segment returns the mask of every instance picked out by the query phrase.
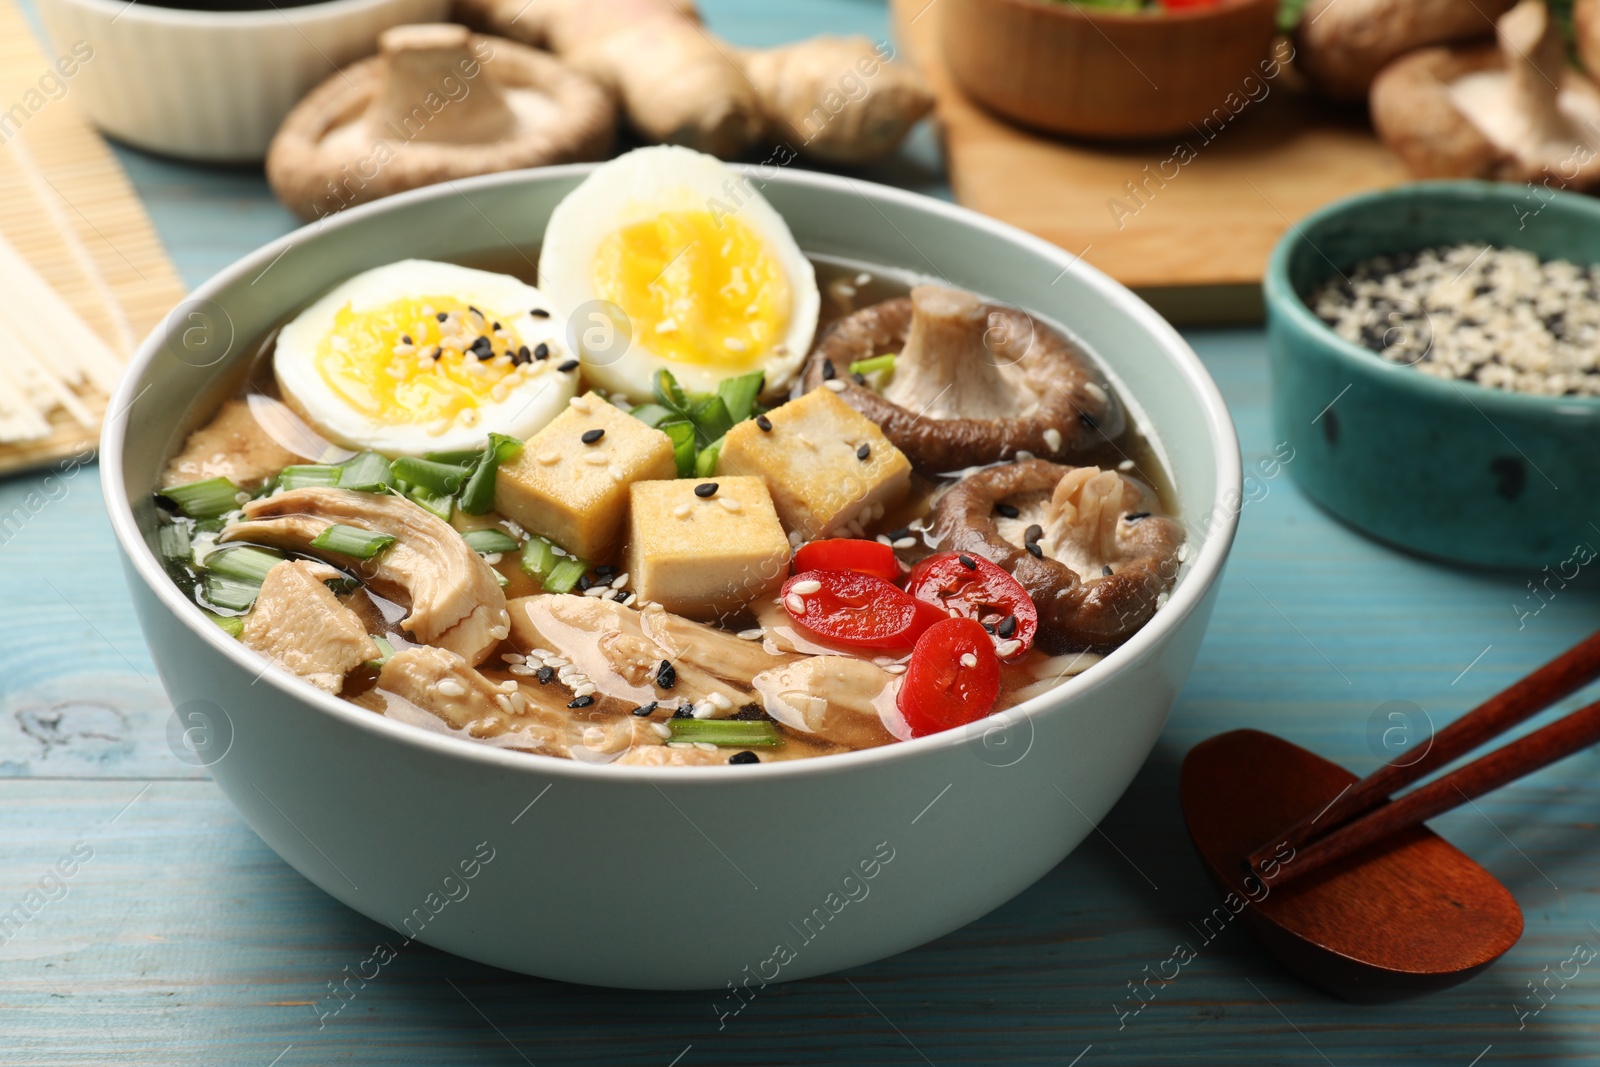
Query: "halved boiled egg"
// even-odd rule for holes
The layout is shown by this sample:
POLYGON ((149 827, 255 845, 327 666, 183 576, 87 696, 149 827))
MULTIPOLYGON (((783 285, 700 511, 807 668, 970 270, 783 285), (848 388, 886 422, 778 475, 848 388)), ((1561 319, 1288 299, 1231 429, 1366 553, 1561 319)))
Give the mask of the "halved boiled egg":
POLYGON ((788 388, 808 352, 817 323, 820 301, 814 272, 785 223, 747 177, 713 157, 674 145, 641 148, 602 165, 557 205, 548 224, 539 262, 539 285, 572 316, 568 335, 592 384, 639 399, 649 397, 655 372, 665 367, 690 391, 710 391, 724 378, 763 369, 769 394, 788 388))
POLYGON ((436 261, 404 260, 355 275, 305 310, 278 333, 273 368, 285 399, 313 428, 340 445, 396 456, 479 448, 491 431, 526 439, 563 410, 577 390, 579 373, 562 337, 563 318, 545 294, 513 277, 436 261))

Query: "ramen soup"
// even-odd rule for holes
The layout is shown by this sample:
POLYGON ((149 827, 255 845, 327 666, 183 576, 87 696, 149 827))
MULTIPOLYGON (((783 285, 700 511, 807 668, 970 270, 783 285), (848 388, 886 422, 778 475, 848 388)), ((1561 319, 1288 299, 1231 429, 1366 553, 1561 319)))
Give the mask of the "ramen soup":
POLYGON ((279 669, 377 714, 491 745, 588 762, 640 765, 746 764, 841 753, 966 726, 1051 689, 1130 637, 1164 604, 1185 550, 1159 465, 1103 371, 1060 330, 1028 312, 960 290, 856 264, 803 256, 780 216, 735 171, 684 148, 644 148, 600 167, 555 209, 538 251, 510 249, 473 265, 406 260, 351 277, 262 340, 242 387, 171 456, 158 492, 157 544, 171 575, 217 625, 279 669))

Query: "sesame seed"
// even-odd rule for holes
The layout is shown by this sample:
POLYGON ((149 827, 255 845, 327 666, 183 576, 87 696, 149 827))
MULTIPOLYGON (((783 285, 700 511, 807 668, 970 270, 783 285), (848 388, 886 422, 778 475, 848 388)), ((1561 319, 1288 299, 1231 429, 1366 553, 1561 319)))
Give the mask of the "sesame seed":
POLYGON ((1104 565, 1101 572, 1103 577, 1108 577, 1114 574, 1112 567, 1108 565, 1104 565))
POLYGON ((648 716, 657 709, 659 705, 659 701, 651 701, 646 704, 640 706, 634 709, 631 714, 642 717, 648 716))
POLYGON ((855 453, 858 460, 865 461, 870 457, 871 451, 869 444, 863 443, 857 448, 855 453))
POLYGON ((839 392, 843 391, 846 383, 836 380, 829 379, 823 383, 825 387, 835 392, 839 392))
POLYGON ((970 571, 975 571, 977 568, 977 563, 973 558, 965 554, 958 554, 958 560, 962 566, 970 571))
POLYGON ((522 663, 511 664, 507 669, 510 673, 520 676, 532 676, 536 672, 534 668, 522 663))
POLYGON ((1134 512, 1124 516, 1126 522, 1135 522, 1147 517, 1152 513, 1146 512, 1134 512))
POLYGON ((557 370, 561 372, 570 372, 577 369, 579 365, 579 361, 575 359, 570 359, 558 365, 557 370))
POLYGON ((784 602, 786 607, 792 614, 799 615, 805 614, 806 606, 804 599, 799 595, 791 592, 784 597, 784 602))
POLYGON ((824 360, 821 369, 821 376, 825 382, 835 380, 836 372, 833 362, 830 360, 824 360))
POLYGON ((904 674, 907 669, 905 664, 896 663, 887 665, 882 668, 887 673, 894 675, 904 674))
POLYGON ((676 670, 668 660, 662 660, 657 668, 655 683, 659 688, 670 690, 675 686, 677 679, 676 670))
POLYGON ((1011 638, 1015 632, 1017 627, 1017 620, 1015 615, 1007 615, 998 622, 995 633, 1002 638, 1011 638))
POLYGON ((1024 538, 1025 542, 1031 543, 1039 541, 1043 535, 1043 528, 1038 524, 1030 524, 1024 532, 1024 538))
POLYGON ((608 456, 603 452, 593 452, 584 454, 584 462, 592 466, 605 466, 610 462, 608 456))
POLYGON ((438 312, 435 316, 436 320, 441 323, 447 322, 450 316, 448 312, 438 312))
POLYGON ((569 407, 583 414, 592 414, 592 406, 588 396, 573 396, 569 401, 569 407))
POLYGON ((678 719, 684 719, 692 717, 693 711, 693 705, 680 703, 674 710, 671 718, 678 719))
POLYGON ((536 673, 537 678, 541 685, 550 683, 555 677, 556 669, 547 665, 539 669, 536 673))
POLYGON ((960 658, 960 664, 969 669, 977 666, 977 657, 971 652, 963 654, 960 658))
POLYGON ((733 707, 731 699, 724 694, 719 692, 713 692, 708 695, 707 699, 720 710, 729 710, 733 707))
POLYGON ((916 543, 916 538, 909 536, 895 539, 892 543, 892 547, 897 550, 905 550, 914 547, 916 543))
POLYGON ((401 344, 408 346, 413 345, 412 337, 408 334, 402 334, 401 339, 401 344))
POLYGON ((758 763, 760 762, 759 756, 755 752, 748 750, 744 750, 730 756, 727 762, 731 765, 744 765, 758 763))
POLYGON ((686 503, 680 503, 674 509, 673 513, 675 517, 681 519, 688 518, 691 513, 691 506, 686 503))
POLYGON ((821 590, 822 586, 820 580, 810 579, 795 582, 791 587, 790 592, 803 596, 815 593, 821 590))
POLYGON ((461 683, 452 678, 446 678, 439 681, 436 686, 438 692, 442 695, 449 697, 460 697, 466 695, 467 690, 461 683))
POLYGON ((541 308, 534 308, 529 311, 530 315, 535 318, 546 319, 550 317, 550 314, 548 310, 541 308))
POLYGON ((1052 453, 1060 452, 1063 444, 1063 439, 1059 430, 1052 427, 1046 429, 1043 435, 1047 446, 1052 453))
POLYGON ((611 464, 608 468, 608 473, 613 480, 620 483, 626 480, 626 471, 620 466, 616 464, 611 464))
POLYGON ((1025 462, 1033 460, 1035 456, 1031 451, 1023 450, 1018 450, 1013 457, 1016 462, 1025 462))
POLYGON ((594 696, 585 694, 583 695, 577 695, 568 703, 567 707, 573 709, 588 707, 595 703, 594 696))
POLYGON ((745 640, 760 640, 764 635, 764 629, 760 626, 739 631, 736 636, 745 640))
POLYGON ((741 505, 739 501, 733 498, 723 497, 719 501, 723 508, 731 513, 739 513, 741 510, 741 505))
POLYGON ((1081 411, 1078 416, 1079 422, 1085 427, 1092 430, 1098 428, 1099 424, 1097 419, 1090 413, 1086 411, 1081 411))
POLYGON ((1041 547, 1035 542, 1028 542, 1025 547, 1028 552, 1036 558, 1043 558, 1043 552, 1041 547))
POLYGON ((706 701, 702 701, 694 705, 692 711, 693 717, 697 719, 708 719, 713 718, 716 710, 715 706, 706 701))
POLYGON ((581 436, 581 442, 587 445, 596 443, 604 437, 605 431, 603 428, 596 428, 585 431, 581 436))
POLYGON ((756 424, 761 431, 769 433, 772 429, 772 424, 769 418, 764 414, 757 416, 755 420, 756 424))
POLYGON ((995 649, 997 656, 1003 659, 1008 658, 1016 654, 1022 648, 1022 642, 1018 640, 1004 640, 997 643, 995 649))
POLYGON ((1019 517, 1020 513, 1019 509, 1012 505, 1003 503, 995 504, 995 510, 1004 517, 1010 519, 1015 519, 1019 517))
POLYGON ((656 734, 663 739, 670 738, 672 733, 670 727, 663 723, 651 723, 651 727, 656 734))
POLYGON ((553 465, 559 462, 561 458, 560 453, 549 451, 540 454, 537 458, 539 463, 546 466, 553 465))
POLYGON ((712 497, 718 491, 718 484, 714 482, 704 482, 695 486, 693 491, 696 496, 703 499, 712 497))

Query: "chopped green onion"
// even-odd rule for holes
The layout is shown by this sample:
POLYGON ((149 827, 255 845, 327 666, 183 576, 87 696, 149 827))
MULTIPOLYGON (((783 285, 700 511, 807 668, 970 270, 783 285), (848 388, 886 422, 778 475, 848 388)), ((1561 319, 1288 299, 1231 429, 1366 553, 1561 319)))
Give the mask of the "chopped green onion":
POLYGON ((496 569, 493 573, 498 585, 503 589, 510 585, 510 579, 500 571, 496 569))
POLYGON ((408 498, 441 520, 447 522, 451 519, 455 498, 449 493, 436 493, 422 486, 418 486, 409 489, 406 494, 408 498))
POLYGON ((776 747, 783 741, 774 723, 762 720, 704 720, 691 718, 679 719, 668 720, 672 742, 707 742, 718 746, 743 748, 756 747, 776 747))
POLYGON ((186 516, 193 519, 214 519, 239 507, 240 488, 225 477, 216 477, 160 490, 159 495, 171 501, 186 516))
POLYGON ((237 611, 247 611, 253 604, 260 592, 259 583, 213 573, 209 573, 204 576, 202 590, 205 600, 215 606, 225 609, 237 611))
POLYGON ((551 542, 536 535, 530 537, 523 547, 520 565, 524 573, 531 577, 542 581, 547 574, 553 569, 558 560, 551 542))
POLYGON ((463 512, 474 515, 486 514, 493 509, 496 477, 500 463, 514 457, 522 448, 521 439, 491 432, 488 444, 457 501, 463 512))
POLYGON ((723 401, 729 417, 732 423, 742 422, 756 414, 756 402, 764 383, 764 371, 755 371, 747 374, 722 380, 717 386, 717 394, 723 401))
POLYGON ((310 547, 317 548, 361 559, 370 559, 395 542, 396 538, 392 535, 376 533, 364 529, 338 524, 334 524, 327 527, 310 542, 310 547))
POLYGON ((357 579, 344 574, 337 577, 324 579, 323 584, 337 595, 348 595, 353 593, 361 587, 361 582, 357 579))
POLYGON ((157 528, 157 542, 158 550, 164 559, 176 561, 187 561, 191 554, 191 544, 188 527, 182 523, 174 522, 157 528))
POLYGON ((244 623, 242 616, 225 616, 202 609, 207 618, 232 637, 237 639, 241 636, 244 623))
POLYGON ((485 528, 469 531, 462 536, 470 547, 482 554, 513 552, 520 547, 518 542, 504 531, 494 528, 485 528))
POLYGON ((690 418, 691 403, 689 398, 670 371, 658 368, 652 379, 654 397, 656 402, 681 418, 690 418))
POLYGON ((720 439, 699 452, 695 461, 695 478, 706 478, 715 474, 722 441, 720 439))
POLYGON ((358 454, 340 466, 339 487, 356 491, 383 492, 389 488, 392 476, 389 461, 379 454, 371 451, 358 454))
POLYGON ((720 395, 715 395, 694 405, 692 420, 700 436, 700 440, 706 444, 719 440, 732 426, 734 421, 731 416, 727 405, 720 395))
POLYGON ((849 373, 854 374, 869 374, 884 370, 892 370, 895 364, 896 354, 889 353, 866 359, 854 361, 849 364, 849 373))
POLYGON ((393 461, 391 468, 393 476, 404 481, 413 487, 422 487, 435 493, 452 496, 461 490, 470 474, 469 467, 448 464, 411 457, 400 457, 393 461))
POLYGON ((558 561, 543 579, 543 588, 546 593, 566 593, 571 591, 588 569, 588 564, 584 561, 571 556, 558 561))
POLYGON ((380 651, 380 656, 376 659, 367 661, 366 665, 374 669, 381 669, 395 653, 393 645, 384 636, 372 635, 372 640, 380 651))
POLYGON ((631 409, 630 414, 650 427, 657 427, 663 422, 673 417, 674 413, 664 406, 652 402, 639 405, 631 409))
POLYGON ((290 490, 307 487, 329 487, 339 485, 342 471, 338 466, 320 464, 294 465, 283 468, 278 477, 278 484, 286 490, 290 490))
POLYGON ((693 477, 696 457, 696 430, 692 423, 682 420, 676 420, 662 424, 658 428, 667 434, 672 441, 679 477, 693 477))
POLYGON ((460 450, 425 453, 423 458, 432 462, 456 466, 470 467, 477 461, 481 454, 481 449, 472 449, 468 450, 460 450))
POLYGON ((212 552, 205 557, 205 568, 210 574, 261 584, 270 570, 285 559, 282 554, 266 549, 248 545, 226 547, 212 552))

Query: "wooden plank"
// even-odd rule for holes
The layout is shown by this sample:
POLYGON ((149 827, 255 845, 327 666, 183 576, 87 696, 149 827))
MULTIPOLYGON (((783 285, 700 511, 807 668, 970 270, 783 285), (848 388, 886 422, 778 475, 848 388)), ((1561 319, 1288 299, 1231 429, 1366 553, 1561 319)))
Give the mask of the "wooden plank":
POLYGON ((1336 198, 1404 181, 1404 170, 1358 116, 1326 106, 1286 85, 1287 77, 1267 83, 1266 95, 1226 123, 1168 140, 1122 146, 1070 141, 1020 130, 981 109, 957 88, 940 59, 940 5, 922 0, 892 0, 898 38, 936 91, 952 185, 960 203, 1049 239, 1138 291, 1172 319, 1188 322, 1248 321, 1262 315, 1257 289, 1269 251, 1291 221, 1336 198))

